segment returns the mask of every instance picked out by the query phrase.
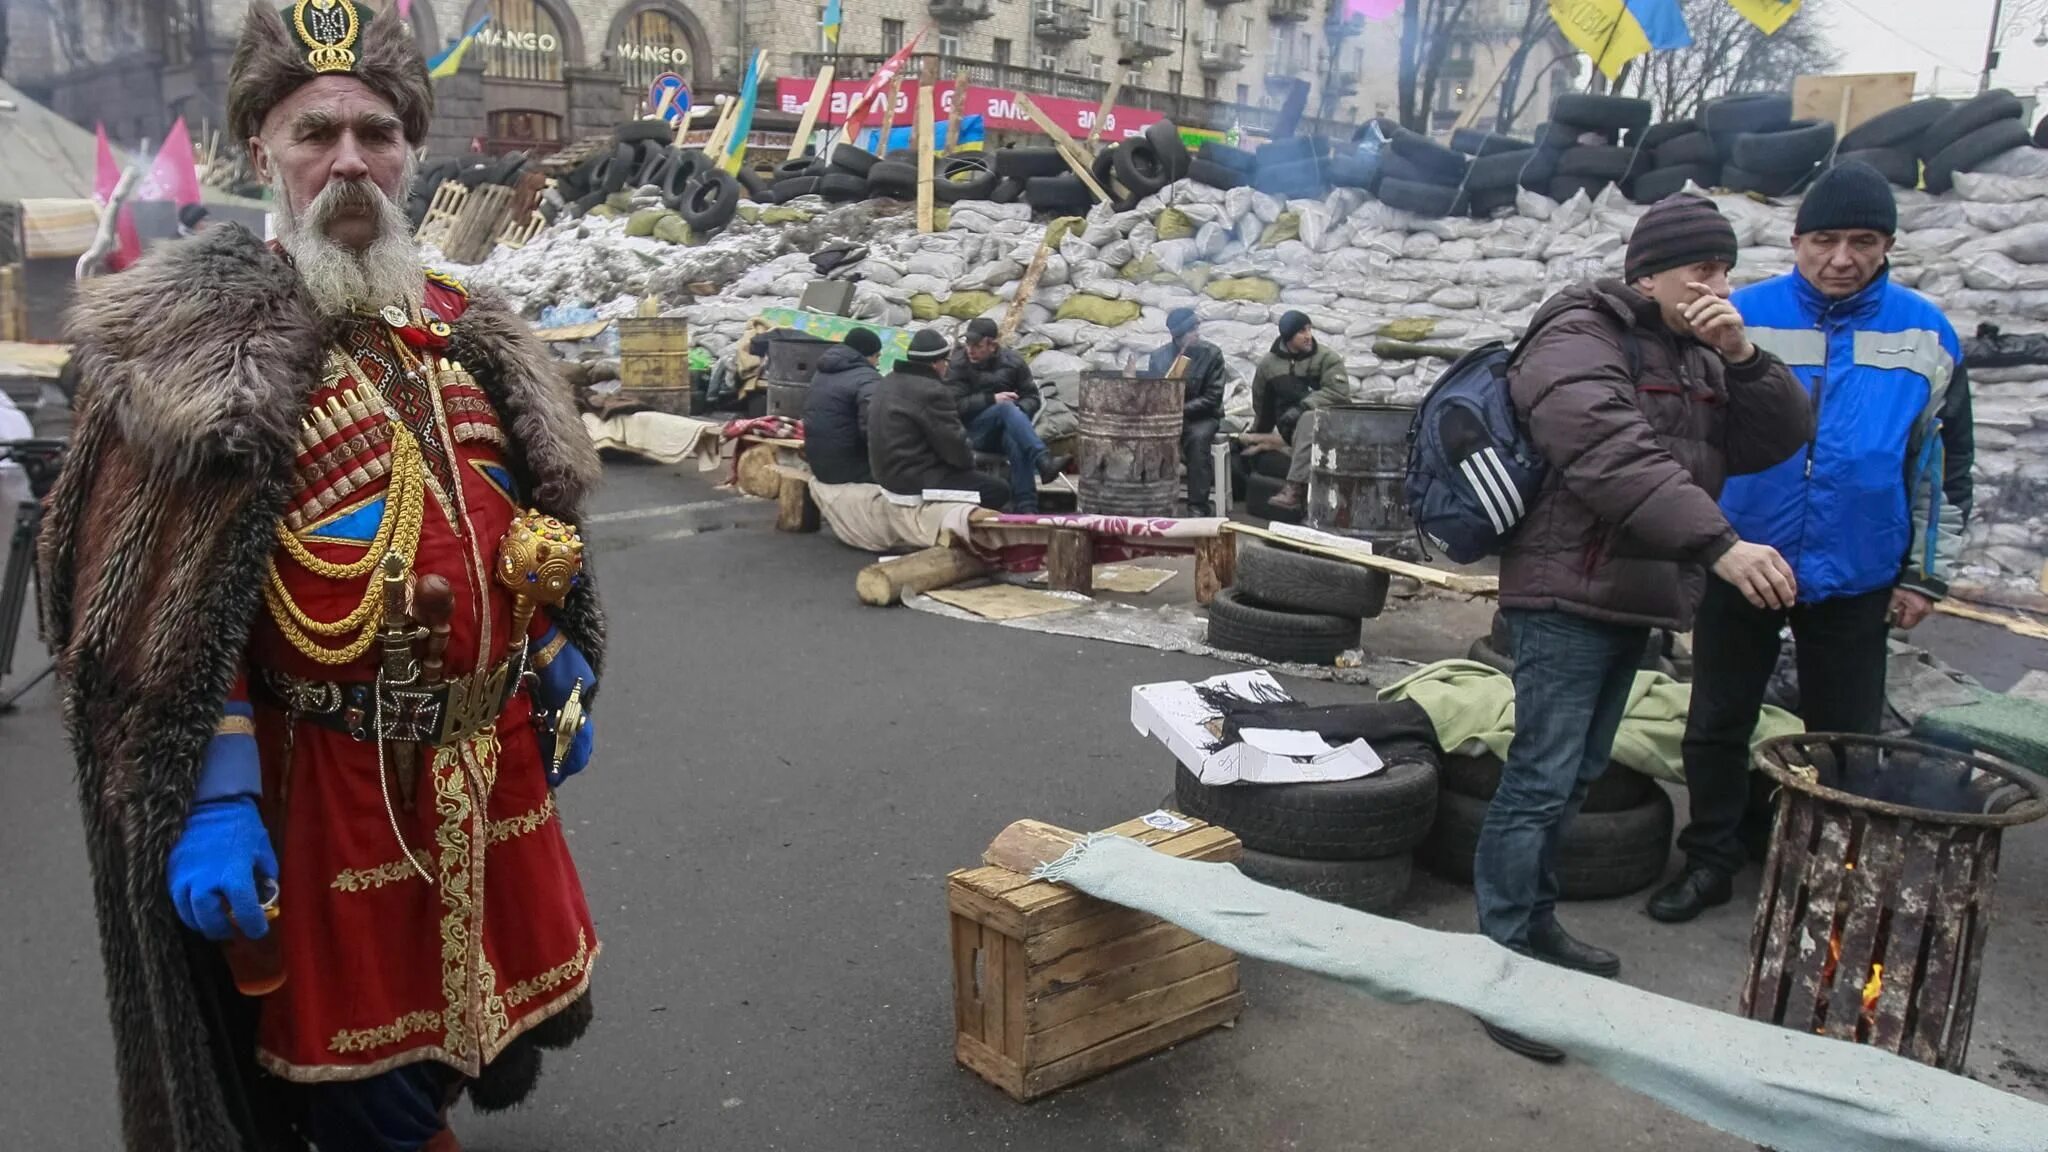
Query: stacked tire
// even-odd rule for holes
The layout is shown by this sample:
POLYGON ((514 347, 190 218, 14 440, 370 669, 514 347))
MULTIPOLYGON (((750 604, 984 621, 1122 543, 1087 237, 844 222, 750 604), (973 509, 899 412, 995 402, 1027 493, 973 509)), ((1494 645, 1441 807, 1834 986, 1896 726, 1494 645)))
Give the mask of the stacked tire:
POLYGON ((1424 217, 1443 217, 1465 212, 1464 189, 1472 157, 1422 135, 1383 121, 1380 128, 1387 141, 1380 154, 1375 194, 1382 203, 1424 217))
POLYGON ((1783 93, 1753 93, 1723 97, 1710 102, 1703 108, 1702 125, 1722 160, 1721 183, 1726 188, 1772 197, 1791 195, 1805 189, 1835 152, 1836 130, 1830 121, 1792 119, 1792 97, 1783 93))
POLYGON ((1249 538, 1239 540, 1235 583, 1220 592, 1210 606, 1207 643, 1218 650, 1249 655, 1276 663, 1333 665, 1341 654, 1359 645, 1361 621, 1381 614, 1390 584, 1386 573, 1271 545, 1249 538))
POLYGON ((1439 790, 1435 750, 1421 743, 1402 743, 1379 749, 1385 766, 1377 773, 1352 780, 1308 783, 1206 785, 1185 767, 1175 764, 1174 805, 1179 812, 1231 830, 1244 845, 1239 871, 1260 882, 1374 914, 1392 913, 1408 891, 1416 848, 1426 841, 1438 810, 1439 790))
POLYGON ((1282 199, 1315 198, 1322 196, 1328 188, 1324 156, 1313 138, 1296 136, 1270 140, 1255 151, 1250 183, 1257 190, 1282 199))
POLYGON ((670 125, 661 120, 633 120, 619 124, 610 143, 557 179, 557 190, 572 213, 581 215, 620 192, 633 193, 650 188, 700 236, 717 232, 733 219, 743 197, 767 198, 774 184, 746 171, 737 177, 719 170, 700 149, 674 147, 670 125))
POLYGON ((1474 218, 1489 218, 1494 212, 1515 207, 1524 169, 1536 158, 1537 148, 1532 141, 1462 129, 1453 133, 1451 147, 1471 157, 1464 177, 1461 207, 1474 218))
POLYGON ((436 193, 443 184, 452 181, 472 190, 489 185, 515 186, 530 163, 525 152, 514 152, 495 157, 468 156, 428 161, 421 166, 408 196, 408 215, 415 230, 422 223, 436 193))
MULTIPOLYGON (((2001 89, 1988 92, 1952 107, 1928 126, 1912 145, 1924 166, 1924 183, 1928 192, 1943 193, 1953 190, 1956 174, 1979 170, 1985 163, 2016 149, 2031 146, 2034 138, 2025 125, 2023 104, 2011 92, 2001 89)), ((1879 117, 1858 128, 1859 132, 1876 124, 1879 117)))
POLYGON ((1521 186, 1561 202, 1582 194, 1595 198, 1610 186, 1620 186, 1626 193, 1646 158, 1644 150, 1623 140, 1648 128, 1653 110, 1648 101, 1624 97, 1573 93, 1560 97, 1553 105, 1551 119, 1537 135, 1535 155, 1529 157, 1520 174, 1521 186))
MULTIPOLYGON (((1589 790, 1581 810, 1561 836, 1554 862, 1562 900, 1591 900, 1615 898, 1640 891, 1660 879, 1668 862, 1675 821, 1672 800, 1657 782, 1619 764, 1612 764, 1589 790)), ((1502 766, 1498 757, 1485 754, 1441 756, 1438 807, 1429 834, 1417 849, 1416 860, 1426 870, 1446 880, 1467 884, 1472 882, 1474 859, 1488 807, 1499 785, 1502 766)))
POLYGON ((1630 136, 1630 143, 1645 156, 1629 190, 1630 199, 1640 204, 1652 204, 1683 191, 1689 184, 1708 190, 1720 185, 1723 167, 1718 144, 1698 120, 1686 119, 1655 125, 1630 136))
POLYGON ((1189 164, 1188 177, 1196 182, 1210 187, 1227 190, 1250 184, 1257 167, 1257 156, 1249 151, 1217 142, 1208 142, 1201 145, 1189 164))

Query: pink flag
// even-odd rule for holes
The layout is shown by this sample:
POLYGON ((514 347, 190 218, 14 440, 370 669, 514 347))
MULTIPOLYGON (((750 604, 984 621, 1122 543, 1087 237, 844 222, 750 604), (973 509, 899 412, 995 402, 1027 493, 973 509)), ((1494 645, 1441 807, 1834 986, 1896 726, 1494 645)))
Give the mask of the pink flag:
POLYGON ((1344 11, 1347 16, 1358 16, 1369 21, 1374 21, 1390 19, 1399 14, 1402 8, 1404 0, 1344 0, 1344 11))
MULTIPOLYGON (((96 126, 96 160, 95 199, 103 209, 111 200, 121 177, 121 168, 114 155, 102 123, 96 126)), ((124 205, 118 218, 115 249, 107 259, 107 269, 118 272, 139 257, 141 250, 139 236, 130 213, 124 205)))
POLYGON ((194 153, 185 121, 180 116, 165 139, 148 174, 134 198, 138 200, 166 200, 181 206, 200 202, 201 196, 194 153))
POLYGON ((411 4, 411 0, 397 0, 397 10, 401 20, 409 20, 409 12, 411 4))

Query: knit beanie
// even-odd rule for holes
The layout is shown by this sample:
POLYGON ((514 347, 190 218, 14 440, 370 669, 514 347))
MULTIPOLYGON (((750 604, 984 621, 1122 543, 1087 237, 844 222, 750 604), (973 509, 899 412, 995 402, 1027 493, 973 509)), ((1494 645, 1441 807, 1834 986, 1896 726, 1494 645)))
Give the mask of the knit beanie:
POLYGON ((1734 228, 1711 201, 1687 194, 1677 194, 1656 203, 1638 219, 1626 249, 1624 277, 1628 282, 1676 268, 1713 259, 1735 266, 1739 249, 1734 228))
POLYGON ((864 357, 871 357, 880 353, 882 343, 875 331, 862 327, 856 327, 847 332, 842 342, 847 347, 855 351, 864 357))
POLYGON ((1182 306, 1169 311, 1166 322, 1169 333, 1177 338, 1196 328, 1200 324, 1194 309, 1182 306))
POLYGON ((1284 313, 1278 321, 1279 336, 1283 341, 1290 340, 1301 331, 1310 326, 1310 320, 1302 311, 1291 310, 1284 313))
POLYGON ((932 328, 918 330, 911 338, 905 358, 914 363, 930 365, 946 359, 950 350, 947 340, 932 328))
POLYGON ((1814 232, 1866 229, 1889 235, 1896 234, 1898 218, 1895 198, 1890 182, 1873 167, 1861 161, 1847 161, 1836 165, 1821 175, 1809 189, 1797 213, 1794 233, 1802 235, 1814 232))
POLYGON ((995 321, 987 317, 975 317, 968 322, 965 331, 966 337, 971 340, 999 339, 1000 331, 995 321))

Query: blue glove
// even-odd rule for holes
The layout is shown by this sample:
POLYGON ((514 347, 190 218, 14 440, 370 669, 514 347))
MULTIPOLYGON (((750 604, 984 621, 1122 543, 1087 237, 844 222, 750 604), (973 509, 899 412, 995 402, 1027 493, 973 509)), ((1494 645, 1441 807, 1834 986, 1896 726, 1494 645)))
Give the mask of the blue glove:
POLYGON ((246 793, 197 801, 169 855, 167 871, 172 902, 181 921, 213 941, 226 941, 236 930, 251 939, 263 937, 269 929, 259 896, 257 874, 274 879, 280 870, 254 798, 246 793))
MULTIPOLYGON (((573 643, 562 645, 546 668, 536 670, 535 700, 549 714, 558 714, 578 681, 582 683, 582 694, 586 707, 597 686, 597 678, 586 657, 573 643)), ((585 769, 594 749, 594 718, 586 710, 584 723, 559 771, 549 768, 548 777, 552 786, 585 769)), ((552 626, 546 634, 532 643, 533 650, 538 651, 555 640, 560 630, 552 626)), ((543 739, 542 744, 543 758, 552 763, 553 739, 543 739)))
MULTIPOLYGON (((582 727, 572 742, 570 750, 558 772, 551 767, 547 773, 550 786, 559 786, 565 779, 578 773, 586 767, 594 749, 594 718, 586 713, 582 727)), ((544 742, 544 756, 552 758, 552 739, 544 742)))

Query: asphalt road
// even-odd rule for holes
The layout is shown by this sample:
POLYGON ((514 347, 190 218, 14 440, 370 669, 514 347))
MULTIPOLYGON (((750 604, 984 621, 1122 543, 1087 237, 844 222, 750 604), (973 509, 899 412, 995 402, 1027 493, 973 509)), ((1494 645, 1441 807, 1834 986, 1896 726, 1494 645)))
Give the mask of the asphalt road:
MULTIPOLYGON (((561 806, 605 946, 595 980, 599 1023, 574 1052, 552 1055, 539 1092, 518 1113, 457 1119, 466 1147, 487 1150, 797 1149, 1262 1150, 1364 1148, 1732 1150, 1748 1147, 1609 1084, 1580 1064, 1544 1069, 1495 1048, 1468 1018, 1440 1007, 1382 1005, 1294 971, 1246 963, 1248 1010, 1238 1026, 1024 1107, 953 1065, 944 881, 1007 823, 1025 815, 1095 829, 1152 809, 1170 785, 1167 756, 1127 724, 1130 684, 1216 673, 1218 662, 858 606, 851 581, 868 558, 831 540, 771 532, 772 508, 713 491, 693 473, 615 463, 590 530, 614 629, 595 767, 561 792, 561 806)), ((11 1147, 109 1149, 117 1142, 108 1030, 76 809, 52 694, 45 685, 0 723, 0 923, 8 1040, 0 1046, 0 1128, 11 1147)), ((2009 837, 1972 1062, 1979 1076, 2048 1101, 2047 829, 2009 837)), ((1651 924, 1635 899, 1569 908, 1567 923, 1625 955, 1625 981, 1704 1004, 1732 1008, 1751 924, 1744 900, 1679 930, 1651 924)), ((1435 928, 1469 929, 1470 893, 1420 877, 1403 916, 1435 928)), ((1389 628, 1427 656, 1460 652, 1471 634, 1414 617, 1389 628)), ((1985 670, 2048 664, 2048 650, 1979 637, 1985 670)), ((1360 690, 1298 684, 1305 699, 1331 702, 1360 690)))

